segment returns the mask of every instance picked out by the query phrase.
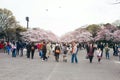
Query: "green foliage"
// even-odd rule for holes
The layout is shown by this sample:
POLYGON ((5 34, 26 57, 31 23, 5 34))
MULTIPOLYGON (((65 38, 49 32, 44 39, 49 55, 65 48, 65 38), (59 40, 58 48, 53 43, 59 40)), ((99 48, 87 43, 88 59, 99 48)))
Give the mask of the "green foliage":
POLYGON ((27 29, 22 27, 23 26, 17 25, 16 31, 21 32, 27 31, 27 29))
POLYGON ((99 25, 93 24, 91 26, 90 24, 87 28, 86 26, 86 30, 88 30, 93 36, 94 38, 96 36, 98 31, 101 29, 99 25))
POLYGON ((11 11, 7 9, 0 9, 0 30, 1 28, 0 33, 3 34, 4 37, 9 38, 9 35, 12 33, 10 32, 14 32, 9 29, 13 27, 13 24, 17 23, 16 22, 16 20, 11 11))
POLYGON ((6 29, 11 28, 14 23, 16 23, 16 20, 11 11, 6 9, 0 9, 0 26, 2 30, 8 30, 6 29))
POLYGON ((18 39, 20 36, 20 32, 26 31, 26 28, 24 28, 20 25, 18 23, 13 15, 13 14, 10 10, 6 9, 0 9, 0 38, 6 37, 5 38, 7 39, 5 40, 18 39))

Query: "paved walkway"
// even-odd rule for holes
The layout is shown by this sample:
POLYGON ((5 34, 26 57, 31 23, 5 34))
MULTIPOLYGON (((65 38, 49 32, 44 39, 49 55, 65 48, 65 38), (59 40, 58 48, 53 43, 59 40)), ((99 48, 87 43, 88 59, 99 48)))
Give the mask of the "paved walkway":
POLYGON ((112 58, 111 56, 110 60, 106 60, 104 56, 101 62, 102 63, 98 63, 97 61, 96 54, 93 60, 93 64, 92 62, 91 65, 87 59, 85 59, 85 53, 87 53, 83 50, 81 50, 78 55, 79 62, 78 64, 74 63, 70 63, 70 55, 68 55, 68 62, 66 63, 62 61, 62 55, 60 58, 60 62, 55 62, 54 59, 53 55, 51 55, 48 61, 46 61, 42 62, 38 55, 38 53, 35 54, 35 58, 33 60, 31 59, 27 59, 25 55, 25 53, 23 57, 21 57, 17 56, 16 58, 12 58, 11 55, 3 54, 5 53, 0 53, 0 80, 120 80, 120 62, 118 61, 118 57, 113 57, 111 53, 112 58))

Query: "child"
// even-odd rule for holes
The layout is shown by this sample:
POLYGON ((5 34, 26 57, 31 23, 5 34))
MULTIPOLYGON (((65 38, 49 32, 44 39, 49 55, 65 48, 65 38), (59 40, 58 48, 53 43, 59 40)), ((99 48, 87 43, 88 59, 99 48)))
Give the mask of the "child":
POLYGON ((96 52, 97 54, 98 62, 100 62, 102 57, 102 52, 100 48, 98 48, 96 52))
POLYGON ((15 42, 13 42, 12 47, 12 57, 16 57, 16 49, 15 42))

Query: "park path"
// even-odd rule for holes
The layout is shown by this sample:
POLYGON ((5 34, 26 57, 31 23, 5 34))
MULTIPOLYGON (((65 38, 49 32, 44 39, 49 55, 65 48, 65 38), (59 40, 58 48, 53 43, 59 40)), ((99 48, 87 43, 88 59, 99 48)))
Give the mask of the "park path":
POLYGON ((37 52, 35 53, 35 57, 32 61, 32 59, 27 59, 25 55, 25 53, 23 57, 21 57, 17 56, 16 58, 12 58, 11 55, 3 54, 5 53, 0 53, 0 80, 119 80, 120 78, 120 62, 118 61, 118 57, 113 57, 112 54, 112 50, 111 52, 111 56, 110 60, 106 60, 104 56, 101 62, 102 63, 98 63, 97 61, 96 54, 93 60, 93 64, 92 62, 91 65, 87 59, 85 59, 86 52, 84 50, 80 50, 78 54, 78 58, 79 62, 78 64, 74 63, 73 64, 71 63, 70 62, 71 55, 69 53, 68 58, 68 62, 66 63, 62 61, 62 54, 60 57, 60 62, 55 62, 54 59, 53 55, 51 55, 48 61, 44 61, 43 63, 39 57, 37 52))

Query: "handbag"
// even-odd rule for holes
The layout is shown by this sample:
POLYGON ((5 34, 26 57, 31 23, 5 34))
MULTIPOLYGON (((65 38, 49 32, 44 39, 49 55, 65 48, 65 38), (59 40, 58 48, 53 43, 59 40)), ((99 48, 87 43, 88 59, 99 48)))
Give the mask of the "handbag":
POLYGON ((60 50, 57 50, 54 52, 59 53, 60 53, 60 50))

